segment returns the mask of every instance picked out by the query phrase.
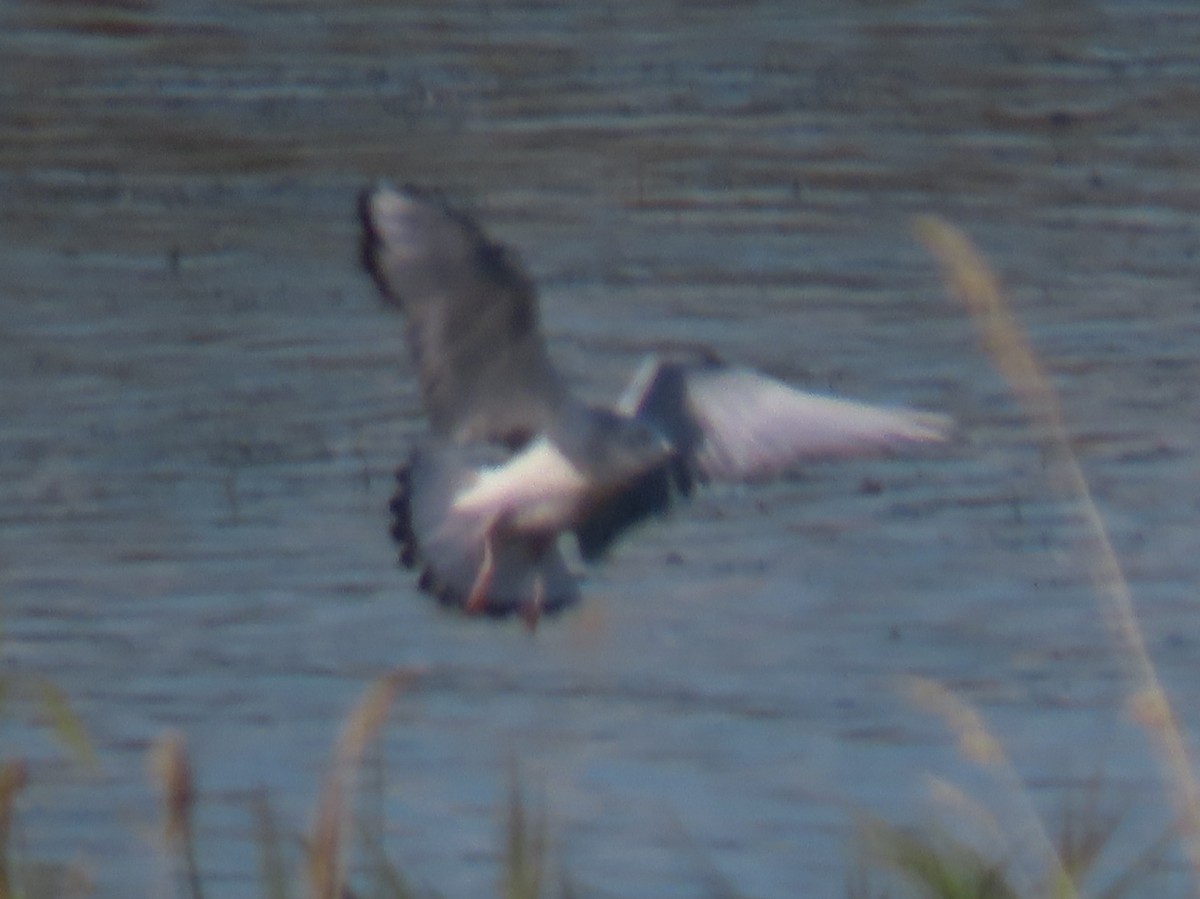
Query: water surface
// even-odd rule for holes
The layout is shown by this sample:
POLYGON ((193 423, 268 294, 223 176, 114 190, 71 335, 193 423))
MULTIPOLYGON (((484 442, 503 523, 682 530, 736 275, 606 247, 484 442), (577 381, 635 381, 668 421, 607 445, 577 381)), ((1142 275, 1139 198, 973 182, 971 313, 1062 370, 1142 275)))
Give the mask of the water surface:
POLYGON ((34 777, 20 810, 27 855, 79 862, 105 897, 153 893, 165 882, 148 835, 156 817, 142 754, 164 727, 186 733, 199 777, 201 865, 219 895, 257 896, 249 798, 265 787, 288 824, 303 828, 341 718, 368 681, 398 664, 425 671, 396 709, 381 748, 389 848, 413 880, 451 897, 492 887, 507 774, 514 759, 548 809, 560 858, 583 886, 622 895, 696 895, 714 870, 751 896, 841 894, 851 805, 918 822, 931 816, 927 774, 962 779, 1009 810, 1021 804, 958 756, 952 736, 902 697, 905 675, 937 677, 979 707, 1000 734, 1041 809, 1099 769, 1130 805, 1125 846, 1143 847, 1168 817, 1149 748, 1121 710, 1126 681, 1078 552, 1070 514, 1053 501, 1022 418, 908 228, 912 214, 936 212, 963 226, 992 258, 1062 395, 1077 449, 1133 582, 1149 644, 1185 723, 1200 721, 1196 660, 1199 321, 1195 288, 1200 18, 1188 2, 871 3, 177 3, 126 3, 14 2, 2 12, 0 102, 0 509, 0 662, 7 677, 51 677, 87 721, 103 766, 98 776, 77 771, 23 703, 6 707, 3 755, 26 755, 34 777), (585 396, 613 398, 647 349, 694 342, 811 388, 947 411, 963 422, 964 441, 942 453, 815 467, 772 487, 709 492, 666 524, 647 526, 588 577, 583 605, 537 632, 444 615, 396 568, 385 525, 392 471, 422 423, 400 328, 357 267, 355 193, 378 176, 443 185, 521 252, 541 285, 552 354, 585 396))

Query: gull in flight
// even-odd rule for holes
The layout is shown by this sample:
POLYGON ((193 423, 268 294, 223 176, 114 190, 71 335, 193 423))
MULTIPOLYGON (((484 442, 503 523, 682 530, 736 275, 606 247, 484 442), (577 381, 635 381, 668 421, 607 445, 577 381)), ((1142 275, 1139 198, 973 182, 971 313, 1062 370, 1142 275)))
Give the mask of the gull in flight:
POLYGON ((801 391, 748 368, 726 365, 706 351, 686 360, 652 357, 644 362, 622 397, 611 407, 594 407, 573 396, 544 349, 534 285, 511 250, 489 238, 476 222, 429 190, 380 184, 364 191, 360 199, 363 262, 385 300, 405 313, 408 340, 431 430, 397 474, 392 531, 405 566, 421 569, 420 586, 444 603, 472 614, 521 614, 532 628, 540 615, 572 604, 578 597, 577 581, 560 550, 560 537, 573 533, 583 561, 596 561, 630 525, 659 513, 707 481, 757 481, 782 474, 802 461, 877 453, 945 439, 951 421, 938 414, 880 407, 801 391))

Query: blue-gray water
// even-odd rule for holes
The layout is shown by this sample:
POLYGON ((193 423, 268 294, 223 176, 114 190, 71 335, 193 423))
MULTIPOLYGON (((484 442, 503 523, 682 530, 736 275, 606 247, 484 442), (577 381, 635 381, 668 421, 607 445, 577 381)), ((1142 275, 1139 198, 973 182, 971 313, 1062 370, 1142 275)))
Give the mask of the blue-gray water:
POLYGON ((484 894, 494 882, 507 775, 513 759, 550 816, 557 855, 578 883, 610 895, 700 896, 714 871, 751 897, 842 894, 852 807, 918 823, 935 816, 927 775, 963 782, 1020 819, 1021 800, 965 762, 942 724, 913 707, 899 686, 908 674, 938 678, 981 709, 1050 817, 1068 788, 1100 771, 1129 816, 1119 849, 1144 847, 1170 817, 1149 745, 1121 708, 1128 688, 1066 511, 1054 502, 1020 414, 908 226, 914 213, 939 213, 964 228, 991 257, 1060 392, 1077 449, 1134 587, 1149 646, 1187 728, 1200 722, 1197 645, 1200 329, 1195 211, 1200 201, 1200 16, 1191 3, 979 2, 640 3, 146 2, 9 2, 0 13, 0 669, 12 686, 44 675, 64 690, 88 725, 103 771, 80 772, 23 700, 5 705, 0 756, 28 758, 33 779, 20 804, 20 857, 76 862, 104 896, 160 895, 167 879, 153 850, 157 811, 143 771, 146 744, 169 726, 187 735, 198 777, 200 863, 215 896, 258 896, 249 797, 265 786, 288 828, 303 830, 341 718, 370 679, 399 664, 425 671, 396 707, 382 743, 387 847, 411 879, 451 897, 484 894), (356 261, 355 192, 377 176, 442 184, 520 251, 541 284, 552 353, 584 395, 614 397, 645 350, 679 341, 710 343, 724 355, 816 389, 951 412, 963 424, 960 444, 916 457, 819 466, 774 487, 709 492, 669 522, 645 528, 587 577, 584 605, 537 631, 443 615, 397 567, 386 531, 391 472, 422 425, 399 321, 382 308, 356 261))

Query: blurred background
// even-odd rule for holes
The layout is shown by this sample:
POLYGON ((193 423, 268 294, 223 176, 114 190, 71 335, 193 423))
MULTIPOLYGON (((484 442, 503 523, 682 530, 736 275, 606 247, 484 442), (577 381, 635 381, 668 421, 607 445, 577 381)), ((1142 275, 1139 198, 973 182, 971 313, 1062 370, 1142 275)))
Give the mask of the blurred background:
POLYGON ((369 680, 400 664, 423 672, 398 701, 376 754, 388 850, 414 883, 454 898, 493 887, 510 768, 547 812, 555 856, 583 888, 611 895, 698 896, 716 874, 752 897, 841 894, 852 850, 853 808, 917 823, 937 815, 930 776, 962 782, 1020 818, 1025 801, 1050 811, 1075 787, 1100 773, 1127 812, 1119 846, 1141 848, 1171 820, 1148 741, 1123 712, 1124 668, 1087 578, 1072 509, 1052 498, 1028 427, 910 229, 911 216, 935 212, 964 229, 990 257, 1062 397, 1073 441, 1133 584, 1151 651, 1187 725, 1200 722, 1197 644, 1200 329, 1194 216, 1200 197, 1200 14, 1190 2, 871 0, 647 2, 10 0, 0 10, 0 673, 12 697, 0 710, 0 754, 30 763, 14 845, 24 859, 69 862, 104 896, 159 895, 171 878, 154 849, 156 810, 144 749, 166 727, 186 734, 197 774, 199 863, 213 896, 260 896, 251 801, 265 789, 287 829, 304 830, 342 717, 369 680), (666 523, 646 526, 586 578, 583 604, 528 635, 519 624, 464 620, 440 611, 396 564, 386 525, 392 472, 423 425, 399 319, 382 307, 358 263, 355 194, 376 178, 440 185, 520 254, 540 285, 551 354, 585 397, 614 398, 647 350, 691 343, 813 389, 952 413, 963 425, 959 444, 913 457, 813 466, 774 486, 709 491, 666 523), (910 674, 936 678, 975 706, 993 726, 1032 792, 1018 796, 961 756, 943 723, 913 706, 900 686, 910 674), (96 771, 78 765, 18 686, 43 676, 58 685, 85 724, 100 761, 96 771))

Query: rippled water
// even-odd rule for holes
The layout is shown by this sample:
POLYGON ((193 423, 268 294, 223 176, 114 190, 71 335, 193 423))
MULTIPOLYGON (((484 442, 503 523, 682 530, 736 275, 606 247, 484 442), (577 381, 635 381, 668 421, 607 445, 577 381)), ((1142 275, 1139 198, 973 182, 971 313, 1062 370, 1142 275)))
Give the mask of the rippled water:
POLYGON ((10 2, 0 14, 0 346, 0 662, 8 678, 51 677, 85 718, 103 762, 100 775, 76 771, 23 702, 5 706, 3 755, 28 757, 34 778, 20 809, 25 855, 82 862, 104 896, 152 893, 164 880, 147 835, 156 816, 142 752, 166 726, 187 734, 199 777, 201 866, 218 894, 257 896, 249 797, 265 786, 288 824, 302 829, 341 717, 368 681, 395 665, 421 666, 424 677, 398 704, 383 743, 389 848, 412 878, 449 896, 476 895, 493 884, 507 772, 513 759, 547 806, 560 855, 578 883, 617 895, 696 895, 714 869, 751 896, 840 894, 847 860, 848 803, 918 822, 930 813, 925 774, 952 776, 1019 807, 956 754, 951 736, 902 697, 904 675, 938 677, 979 707, 998 730, 1041 808, 1099 769, 1132 809, 1122 840, 1144 846, 1168 816, 1146 741, 1122 715, 1123 674, 1078 553, 1070 514, 1052 501, 1020 415, 908 229, 913 213, 937 212, 964 227, 993 259, 1060 390, 1081 459, 1134 584, 1148 641, 1185 722, 1200 721, 1195 672, 1200 348, 1194 215, 1200 193, 1200 16, 1190 3, 981 2, 641 3, 10 2), (518 248, 541 283, 552 353, 585 395, 613 397, 647 348, 692 341, 813 388, 948 411, 964 423, 961 445, 922 457, 818 466, 773 487, 710 492, 666 524, 647 527, 588 578, 583 606, 537 632, 443 615, 396 566, 385 528, 391 471, 421 423, 399 322, 382 309, 356 262, 355 192, 376 176, 442 184, 518 248))

